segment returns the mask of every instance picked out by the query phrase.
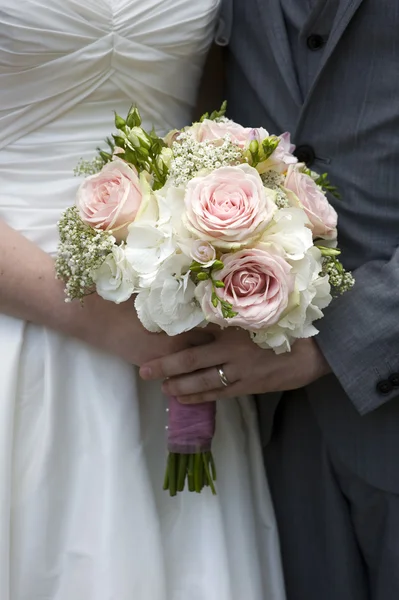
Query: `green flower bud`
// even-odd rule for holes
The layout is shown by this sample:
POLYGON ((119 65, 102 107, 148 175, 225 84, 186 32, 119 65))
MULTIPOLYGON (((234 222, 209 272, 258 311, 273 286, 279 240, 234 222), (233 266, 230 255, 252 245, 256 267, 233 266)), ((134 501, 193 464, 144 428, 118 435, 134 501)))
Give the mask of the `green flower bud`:
POLYGON ((110 162, 112 159, 112 155, 104 151, 100 150, 99 153, 100 156, 105 163, 110 162))
POLYGON ((202 271, 197 274, 197 279, 200 281, 205 281, 209 279, 209 274, 205 272, 202 271))
POLYGON ((251 154, 257 154, 259 149, 259 144, 257 140, 252 140, 249 146, 249 151, 250 149, 251 154))
POLYGON ((126 122, 129 128, 137 127, 141 127, 140 126, 142 122, 140 114, 137 108, 136 107, 132 107, 129 112, 126 122))
POLYGON ((120 116, 115 112, 115 125, 117 129, 124 129, 126 125, 126 121, 120 116))
POLYGON ((216 280, 215 282, 214 280, 214 284, 216 288, 225 288, 225 286, 224 282, 220 280, 216 280))
POLYGON ((323 257, 335 257, 340 255, 341 253, 340 249, 334 248, 330 248, 322 246, 318 246, 316 243, 316 245, 319 249, 323 257))
POLYGON ((281 141, 275 136, 271 136, 267 138, 262 142, 263 151, 265 156, 264 157, 265 160, 268 159, 275 150, 281 141))
POLYGON ((128 136, 129 141, 131 142, 133 146, 137 148, 140 147, 144 148, 149 151, 151 147, 151 140, 143 129, 139 127, 133 127, 128 136))
POLYGON ((224 263, 222 261, 218 260, 217 260, 213 263, 212 268, 212 269, 216 270, 220 270, 224 267, 224 263))
POLYGON ((146 160, 148 158, 149 154, 147 149, 143 147, 137 147, 136 150, 137 155, 142 159, 146 160))
POLYGON ((126 141, 123 137, 116 135, 111 136, 113 137, 116 146, 117 146, 121 148, 124 148, 126 143, 126 141))

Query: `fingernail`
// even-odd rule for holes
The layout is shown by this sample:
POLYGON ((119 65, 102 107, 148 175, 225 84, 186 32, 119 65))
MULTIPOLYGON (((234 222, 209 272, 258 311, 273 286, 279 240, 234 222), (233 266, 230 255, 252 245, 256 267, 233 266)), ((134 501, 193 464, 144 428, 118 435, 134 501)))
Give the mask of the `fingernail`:
POLYGON ((163 393, 167 395, 168 393, 168 384, 165 382, 164 382, 161 387, 163 393))
POLYGON ((143 366, 145 367, 141 367, 139 372, 141 377, 144 379, 150 379, 152 374, 151 368, 149 367, 143 366))

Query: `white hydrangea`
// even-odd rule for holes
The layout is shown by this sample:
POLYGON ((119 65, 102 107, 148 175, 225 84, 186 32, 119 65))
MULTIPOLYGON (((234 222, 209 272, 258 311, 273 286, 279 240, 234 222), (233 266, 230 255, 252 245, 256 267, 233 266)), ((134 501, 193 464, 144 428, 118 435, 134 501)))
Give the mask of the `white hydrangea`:
POLYGON ((190 276, 189 267, 191 260, 181 253, 171 256, 164 262, 150 288, 143 290, 137 295, 135 303, 137 314, 144 327, 151 332, 158 332, 163 331, 172 336, 192 329, 203 323, 204 315, 194 296, 196 287, 190 276))
POLYGON ((276 211, 270 225, 264 232, 260 241, 267 243, 271 243, 283 249, 288 259, 295 260, 299 260, 303 258, 308 250, 313 247, 313 242, 312 233, 308 225, 309 221, 304 211, 298 208, 285 208, 276 211))
POLYGON ((135 291, 137 280, 136 274, 127 258, 124 245, 114 245, 110 254, 108 254, 101 266, 93 273, 92 278, 95 283, 97 293, 103 298, 118 304, 127 301, 135 291))

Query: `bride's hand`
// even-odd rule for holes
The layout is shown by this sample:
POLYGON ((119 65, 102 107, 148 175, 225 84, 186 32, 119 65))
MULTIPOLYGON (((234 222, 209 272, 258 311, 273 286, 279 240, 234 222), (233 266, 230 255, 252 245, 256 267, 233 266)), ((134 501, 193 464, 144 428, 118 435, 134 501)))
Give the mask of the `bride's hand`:
POLYGON ((289 353, 277 355, 270 350, 263 350, 251 340, 247 332, 233 328, 222 330, 211 328, 214 333, 214 340, 210 343, 152 361, 142 366, 140 373, 143 379, 166 379, 162 388, 165 394, 176 396, 182 403, 199 403, 248 394, 257 394, 295 389, 302 387, 330 372, 330 368, 314 340, 310 338, 297 340, 289 353), (218 370, 220 366, 229 385, 224 386, 218 370))
MULTIPOLYGON (((204 330, 196 330, 172 337, 168 336, 164 333, 150 333, 142 325, 135 312, 133 301, 128 301, 118 305, 103 300, 97 296, 87 298, 81 310, 83 318, 83 328, 81 337, 90 343, 124 359, 130 363, 140 366, 146 362, 168 355, 176 353, 197 345, 209 342, 213 339, 211 333, 204 330)), ((79 326, 74 333, 75 337, 79 337, 79 326)), ((74 330, 75 325, 71 325, 74 330)))

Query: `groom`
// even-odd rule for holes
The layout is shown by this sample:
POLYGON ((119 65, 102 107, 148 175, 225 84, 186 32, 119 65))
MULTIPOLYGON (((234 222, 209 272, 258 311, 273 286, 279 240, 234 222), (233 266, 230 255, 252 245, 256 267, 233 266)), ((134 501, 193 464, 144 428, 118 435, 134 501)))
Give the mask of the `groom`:
POLYGON ((389 0, 223 0, 217 43, 226 48, 229 116, 244 125, 262 126, 275 134, 290 130, 298 159, 317 172, 328 172, 331 182, 340 189, 342 200, 331 199, 339 215, 339 241, 345 266, 355 272, 355 289, 334 301, 319 325, 317 340, 298 340, 291 354, 276 356, 259 348, 235 329, 217 333, 213 343, 152 363, 152 377, 175 376, 164 383, 164 390, 188 402, 226 398, 235 394, 269 392, 258 399, 265 460, 280 531, 288 600, 399 600, 399 94, 399 3, 389 0), (220 364, 231 385, 223 388, 217 368, 220 364))

